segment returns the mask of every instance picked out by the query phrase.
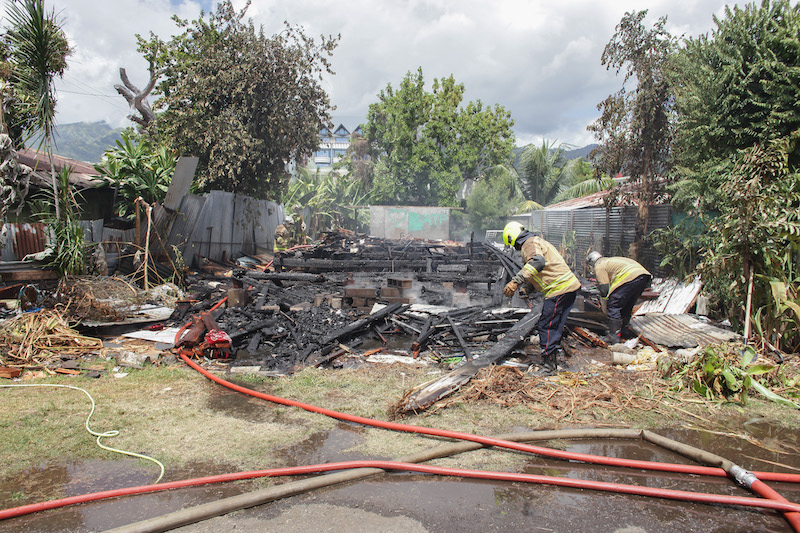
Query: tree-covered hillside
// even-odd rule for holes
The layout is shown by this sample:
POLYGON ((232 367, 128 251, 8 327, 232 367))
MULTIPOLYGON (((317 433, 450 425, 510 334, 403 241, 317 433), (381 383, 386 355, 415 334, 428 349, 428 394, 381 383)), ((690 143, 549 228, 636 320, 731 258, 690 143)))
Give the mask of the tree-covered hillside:
MULTIPOLYGON (((107 149, 114 147, 117 140, 121 139, 122 128, 113 129, 104 122, 88 123, 83 122, 79 123, 61 124, 56 127, 54 141, 54 154, 90 163, 98 163, 107 149)), ((35 149, 39 146, 40 138, 32 138, 25 144, 30 148, 35 149)))

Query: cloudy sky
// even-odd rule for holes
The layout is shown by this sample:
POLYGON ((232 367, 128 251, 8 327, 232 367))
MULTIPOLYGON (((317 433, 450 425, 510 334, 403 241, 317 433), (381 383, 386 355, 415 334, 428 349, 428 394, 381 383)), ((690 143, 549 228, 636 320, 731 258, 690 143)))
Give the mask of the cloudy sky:
MULTIPOLYGON (((387 84, 397 87, 405 74, 422 66, 426 82, 451 75, 466 87, 465 102, 480 100, 487 105, 499 104, 512 113, 518 146, 545 140, 582 146, 595 141, 585 128, 598 117, 597 104, 621 86, 622 80, 600 64, 602 51, 626 11, 648 9, 648 23, 666 15, 671 34, 696 37, 713 29, 713 15, 723 16, 725 0, 564 0, 557 2, 538 0, 351 0, 331 3, 318 0, 253 0, 247 14, 269 34, 280 31, 284 20, 303 27, 310 36, 342 34, 332 59, 334 74, 325 83, 335 108, 334 119, 351 129, 365 120, 368 107, 387 84)), ((165 40, 178 30, 170 16, 192 19, 214 8, 215 0, 44 0, 59 15, 73 50, 66 75, 58 84, 58 123, 106 121, 112 127, 129 126, 127 102, 112 88, 119 80, 118 68, 125 67, 131 80, 141 87, 147 83, 147 65, 136 50, 136 34, 148 35, 151 31, 165 40)), ((244 6, 244 0, 235 0, 235 6, 244 6)))

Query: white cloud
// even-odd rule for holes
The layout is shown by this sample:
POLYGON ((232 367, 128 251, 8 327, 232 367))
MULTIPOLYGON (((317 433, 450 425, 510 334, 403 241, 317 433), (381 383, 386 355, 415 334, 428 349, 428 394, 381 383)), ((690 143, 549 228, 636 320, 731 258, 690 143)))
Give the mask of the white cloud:
MULTIPOLYGON (((601 53, 626 10, 649 9, 648 22, 666 14, 672 34, 696 36, 712 29, 712 14, 722 15, 725 0, 648 0, 635 3, 567 0, 557 3, 538 0, 395 0, 353 0, 335 5, 314 0, 254 0, 247 14, 269 34, 282 30, 284 20, 303 27, 309 36, 342 34, 331 61, 336 75, 326 80, 326 87, 337 109, 333 115, 350 125, 365 120, 369 103, 375 102, 378 92, 390 83, 396 87, 407 73, 421 67, 427 82, 452 75, 466 87, 466 100, 480 100, 487 105, 500 104, 512 113, 519 145, 545 138, 582 146, 593 141, 585 127, 597 117, 596 105, 619 87, 622 82, 600 64, 601 53)), ((125 67, 133 82, 143 86, 147 81, 147 65, 136 49, 135 34, 149 35, 150 31, 165 39, 179 30, 171 19, 173 12, 186 19, 196 19, 202 7, 207 13, 216 1, 134 0, 99 2, 95 0, 55 0, 47 3, 64 17, 64 27, 75 50, 65 79, 59 83, 58 120, 62 123, 105 120, 112 126, 129 125, 127 104, 112 87, 119 82, 118 68, 125 67)), ((238 8, 244 5, 244 0, 234 1, 238 8)))

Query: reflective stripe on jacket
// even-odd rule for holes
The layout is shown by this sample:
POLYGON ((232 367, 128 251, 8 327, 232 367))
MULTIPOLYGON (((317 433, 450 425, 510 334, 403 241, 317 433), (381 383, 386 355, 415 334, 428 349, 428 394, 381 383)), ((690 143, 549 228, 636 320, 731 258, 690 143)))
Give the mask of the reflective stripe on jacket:
POLYGON ((595 267, 595 273, 599 284, 609 284, 608 296, 622 285, 635 279, 641 275, 650 275, 650 273, 636 261, 632 259, 624 257, 605 257, 597 260, 595 267))
POLYGON ((545 298, 552 298, 570 292, 578 290, 580 286, 579 280, 572 272, 569 267, 554 246, 541 237, 535 236, 529 238, 522 244, 521 253, 524 265, 517 275, 534 285, 535 289, 543 294, 545 298), (536 255, 542 256, 546 264, 540 272, 527 262, 536 255))

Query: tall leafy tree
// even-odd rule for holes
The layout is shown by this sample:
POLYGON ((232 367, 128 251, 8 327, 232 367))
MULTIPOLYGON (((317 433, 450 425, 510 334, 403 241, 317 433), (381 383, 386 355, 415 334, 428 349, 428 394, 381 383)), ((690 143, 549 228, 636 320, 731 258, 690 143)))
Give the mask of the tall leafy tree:
MULTIPOLYGON (((793 5, 787 0, 765 0, 760 5, 748 4, 744 7, 726 7, 723 18, 714 17, 715 29, 709 34, 687 39, 673 60, 675 106, 678 114, 674 151, 682 180, 676 191, 676 201, 685 207, 712 209, 725 200, 720 194, 729 174, 721 164, 736 156, 737 151, 785 137, 800 128, 800 5, 793 5)), ((800 148, 795 147, 789 159, 790 164, 797 165, 800 159, 800 148)))
POLYGON ((471 230, 495 229, 503 226, 505 218, 515 213, 525 201, 520 189, 518 175, 512 166, 498 165, 488 170, 484 178, 477 182, 472 191, 466 198, 466 218, 471 230))
MULTIPOLYGON (((60 22, 53 10, 47 11, 43 0, 22 0, 8 3, 7 10, 8 25, 4 38, 4 47, 10 67, 6 72, 7 80, 12 96, 7 107, 4 96, 3 106, 8 131, 18 146, 33 134, 42 134, 42 143, 52 164, 52 146, 55 123, 56 96, 54 86, 54 78, 62 76, 67 67, 66 58, 71 52, 60 22)), ((58 182, 53 172, 51 177, 53 184, 53 198, 58 199, 58 182)), ((54 201, 56 220, 61 218, 60 202, 54 201)))
POLYGON ((670 164, 670 144, 673 137, 671 95, 667 72, 669 58, 676 46, 675 39, 665 30, 666 18, 660 17, 650 29, 644 25, 647 10, 635 12, 627 12, 616 27, 616 32, 604 49, 601 64, 623 75, 623 87, 599 105, 601 116, 590 128, 601 143, 599 156, 606 166, 604 170, 613 176, 619 169, 639 181, 638 207, 639 211, 638 238, 646 233, 648 208, 654 197, 655 178, 666 174, 670 164), (635 80, 635 89, 627 91, 626 83, 635 80))
POLYGON ((330 126, 330 102, 322 83, 322 75, 332 72, 329 59, 338 43, 338 37, 322 36, 319 44, 298 28, 287 25, 281 33, 269 37, 250 20, 244 21, 249 0, 240 12, 235 9, 231 0, 224 0, 217 4, 215 13, 191 22, 174 18, 182 32, 166 43, 151 33, 149 41, 139 37, 139 49, 165 77, 156 85, 158 115, 153 123, 156 133, 180 155, 195 155, 199 157, 198 184, 202 190, 216 189, 241 192, 258 198, 278 198, 289 181, 288 163, 308 158, 318 146, 318 132, 325 126, 330 126))
POLYGON ((426 91, 421 67, 414 75, 409 71, 396 91, 390 84, 378 94, 379 101, 370 105, 366 132, 375 166, 372 192, 374 200, 391 205, 403 204, 452 206, 457 204, 456 194, 464 179, 479 179, 489 168, 508 161, 514 144, 513 123, 509 113, 500 105, 485 107, 481 101, 461 105, 465 88, 451 76, 442 80, 434 79, 431 92, 426 91))

